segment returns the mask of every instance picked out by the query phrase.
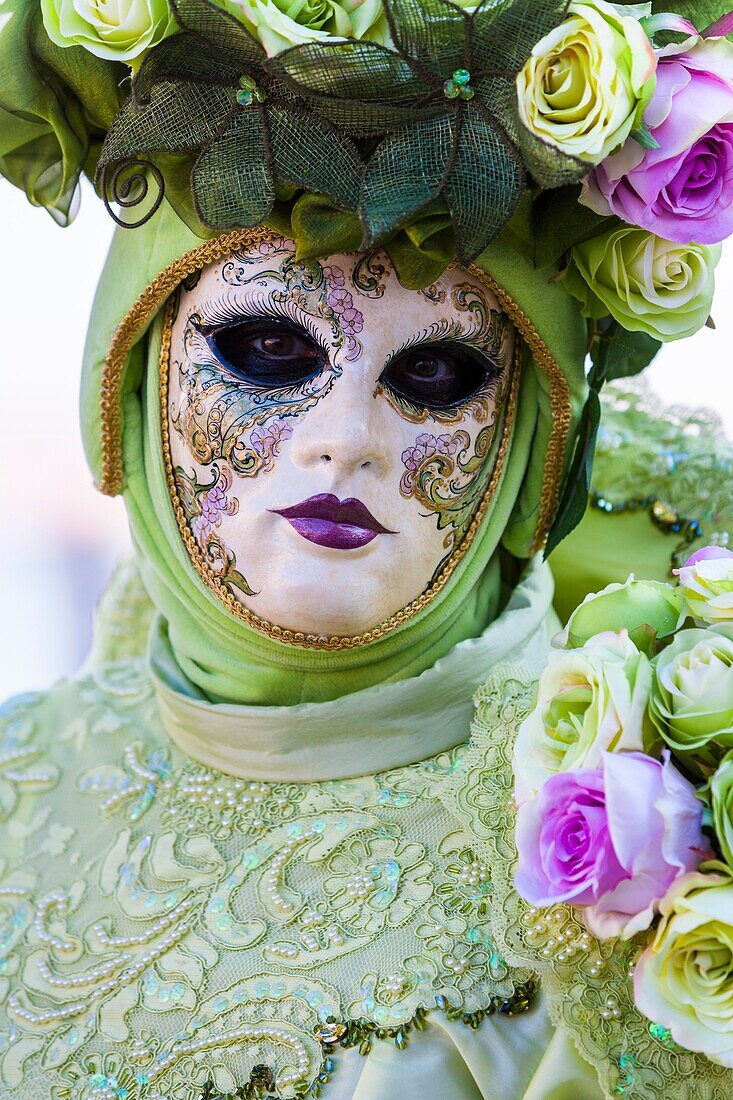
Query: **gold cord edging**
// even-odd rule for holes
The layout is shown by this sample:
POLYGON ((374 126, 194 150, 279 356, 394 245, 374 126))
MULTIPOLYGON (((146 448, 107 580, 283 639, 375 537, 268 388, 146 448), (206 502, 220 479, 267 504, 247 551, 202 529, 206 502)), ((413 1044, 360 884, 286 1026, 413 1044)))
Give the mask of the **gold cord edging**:
POLYGON ((425 608, 443 588, 472 543, 500 480, 514 422, 521 371, 520 358, 522 345, 517 341, 515 345, 512 376, 504 412, 500 441, 491 478, 478 508, 464 537, 448 558, 436 580, 417 598, 376 627, 358 636, 323 636, 286 629, 263 619, 240 602, 221 579, 210 568, 187 523, 185 513, 177 493, 171 455, 168 413, 169 360, 174 314, 174 302, 171 298, 166 308, 162 332, 159 364, 160 380, 160 410, 163 452, 167 484, 178 528, 194 568, 204 582, 236 617, 242 619, 259 632, 274 640, 293 645, 329 651, 357 647, 373 642, 398 628, 425 608))

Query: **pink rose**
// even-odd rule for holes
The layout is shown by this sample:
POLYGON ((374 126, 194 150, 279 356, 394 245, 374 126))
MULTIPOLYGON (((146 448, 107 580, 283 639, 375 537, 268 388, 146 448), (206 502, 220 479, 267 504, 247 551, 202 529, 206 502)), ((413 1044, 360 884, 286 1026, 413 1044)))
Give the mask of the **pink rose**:
POLYGON ((516 834, 519 862, 515 883, 518 891, 530 904, 541 907, 564 901, 583 908, 584 921, 592 933, 601 938, 620 936, 626 939, 649 926, 662 898, 676 878, 697 868, 703 859, 712 856, 701 830, 702 807, 691 784, 672 765, 666 752, 663 764, 639 752, 603 754, 600 770, 559 773, 546 782, 535 799, 524 804, 518 811, 516 834))
POLYGON ((721 38, 687 42, 680 54, 672 46, 662 51, 658 61, 656 90, 643 118, 660 148, 646 150, 632 138, 595 168, 585 180, 581 202, 601 214, 615 214, 625 221, 677 243, 709 244, 719 242, 733 233, 733 44, 721 38))

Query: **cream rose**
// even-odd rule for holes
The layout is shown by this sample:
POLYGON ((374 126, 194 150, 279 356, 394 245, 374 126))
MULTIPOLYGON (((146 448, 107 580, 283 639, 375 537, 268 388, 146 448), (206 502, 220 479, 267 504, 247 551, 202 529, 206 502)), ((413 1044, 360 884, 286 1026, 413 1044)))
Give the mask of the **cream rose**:
POLYGON ((572 0, 565 20, 537 43, 517 78, 518 105, 522 121, 535 135, 565 152, 597 164, 624 142, 632 130, 641 124, 643 113, 654 91, 656 60, 652 45, 638 18, 602 0, 572 0))
POLYGON ((662 736, 675 752, 695 752, 708 764, 722 756, 724 749, 733 748, 733 624, 715 629, 685 629, 680 631, 669 646, 654 658, 652 664, 654 676, 650 702, 650 715, 662 736))
POLYGON ((44 26, 51 41, 60 47, 81 46, 100 58, 133 63, 147 50, 175 31, 176 25, 166 0, 40 0, 44 26))
POLYGON ((651 731, 646 716, 651 680, 651 669, 647 657, 636 648, 626 631, 601 633, 591 638, 581 648, 552 652, 539 681, 537 704, 520 727, 514 754, 515 792, 518 803, 531 799, 550 776, 577 768, 599 768, 603 752, 623 750, 642 751, 651 731))
POLYGON ((670 889, 660 907, 661 917, 654 943, 641 954, 634 971, 634 992, 637 1006, 645 1016, 669 1029, 674 1040, 682 1047, 705 1054, 712 1061, 733 1069, 733 881, 729 873, 709 874, 691 873, 680 878, 670 889))
POLYGON ((567 291, 580 302, 583 313, 593 319, 611 315, 626 330, 643 332, 663 342, 689 337, 704 325, 710 313, 714 292, 714 270, 721 256, 721 245, 679 244, 665 240, 641 229, 622 226, 586 241, 572 249, 570 262, 564 276, 564 285, 567 291))
POLYGON ((710 546, 699 551, 690 557, 680 569, 674 571, 678 577, 680 591, 686 602, 691 616, 701 623, 716 624, 733 621, 733 552, 721 547, 710 546))
POLYGON ((262 44, 268 55, 272 56, 292 46, 315 41, 351 38, 375 40, 386 44, 389 39, 389 30, 381 0, 217 0, 229 12, 247 24, 262 44))

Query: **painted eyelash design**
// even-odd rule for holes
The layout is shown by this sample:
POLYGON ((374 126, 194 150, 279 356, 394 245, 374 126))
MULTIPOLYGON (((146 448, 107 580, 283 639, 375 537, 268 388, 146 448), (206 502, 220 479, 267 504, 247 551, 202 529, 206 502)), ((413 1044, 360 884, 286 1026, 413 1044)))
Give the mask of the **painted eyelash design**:
POLYGON ((399 347, 389 354, 383 366, 383 372, 399 356, 408 350, 421 345, 431 345, 448 341, 465 345, 471 349, 485 356, 487 368, 491 368, 491 373, 497 377, 503 373, 505 367, 493 355, 488 353, 483 343, 477 340, 478 330, 464 330, 459 321, 449 321, 445 319, 441 319, 405 340, 399 347))
POLYGON ((314 319, 304 312, 291 300, 277 300, 264 290, 251 295, 247 302, 225 293, 199 304, 196 311, 191 313, 186 321, 183 340, 187 357, 201 366, 208 366, 221 369, 224 365, 211 349, 208 337, 218 330, 237 323, 252 320, 283 319, 302 327, 328 357, 329 349, 314 319))

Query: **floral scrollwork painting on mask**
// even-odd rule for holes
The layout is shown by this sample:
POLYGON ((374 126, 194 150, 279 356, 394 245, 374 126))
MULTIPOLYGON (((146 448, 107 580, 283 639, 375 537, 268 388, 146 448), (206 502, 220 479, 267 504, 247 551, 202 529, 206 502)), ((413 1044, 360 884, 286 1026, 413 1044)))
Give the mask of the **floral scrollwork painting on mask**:
POLYGON ((501 478, 516 409, 521 344, 508 317, 489 288, 468 272, 453 268, 423 293, 402 289, 387 258, 378 252, 337 256, 323 262, 296 260, 292 240, 273 236, 248 250, 235 251, 184 281, 168 302, 163 319, 160 358, 160 389, 163 450, 169 489, 179 530, 194 568, 232 613, 269 636, 291 643, 329 649, 356 646, 383 636, 424 608, 442 589, 471 544, 501 478), (343 589, 363 588, 364 597, 375 610, 372 620, 326 619, 283 620, 272 589, 293 588, 292 566, 319 579, 347 560, 343 589), (366 508, 350 494, 366 496, 371 532, 342 550, 313 545, 319 538, 292 520, 301 484, 309 502, 337 501, 336 489, 349 493, 344 505, 366 508), (267 323, 316 366, 265 385, 229 363, 220 347, 222 331, 240 341, 228 354, 240 358, 272 341, 261 324, 267 323), (462 367, 476 383, 462 382, 461 399, 429 405, 419 378, 417 396, 394 380, 395 371, 413 369, 447 373, 462 367), (378 586, 384 575, 404 577, 403 586, 390 594, 378 586), (291 571, 278 574, 280 556, 291 571))

